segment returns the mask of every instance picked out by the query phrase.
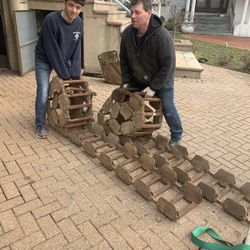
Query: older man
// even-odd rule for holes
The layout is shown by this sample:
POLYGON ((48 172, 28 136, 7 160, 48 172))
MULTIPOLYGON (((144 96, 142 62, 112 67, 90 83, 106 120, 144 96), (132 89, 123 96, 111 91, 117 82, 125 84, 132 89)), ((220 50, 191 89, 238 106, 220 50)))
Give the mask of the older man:
POLYGON ((123 87, 134 87, 139 88, 150 97, 156 96, 160 98, 162 102, 163 114, 170 129, 171 139, 168 146, 172 147, 177 144, 179 144, 182 136, 183 130, 180 118, 174 103, 174 83, 175 57, 175 52, 172 39, 169 33, 162 24, 161 20, 157 16, 152 14, 152 8, 150 0, 131 0, 131 18, 132 24, 125 29, 122 35, 120 50, 120 62, 122 75, 123 87))

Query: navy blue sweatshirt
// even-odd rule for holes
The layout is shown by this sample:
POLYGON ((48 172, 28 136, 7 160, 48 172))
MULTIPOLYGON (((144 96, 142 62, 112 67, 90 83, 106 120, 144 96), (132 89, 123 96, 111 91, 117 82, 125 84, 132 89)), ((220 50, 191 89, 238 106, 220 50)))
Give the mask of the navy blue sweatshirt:
POLYGON ((61 15, 61 11, 56 11, 48 14, 45 18, 43 24, 41 33, 35 49, 35 56, 36 62, 42 61, 42 62, 50 64, 56 72, 58 76, 64 80, 75 79, 79 79, 81 72, 81 41, 83 29, 83 20, 79 17, 75 18, 72 23, 68 23, 61 15))

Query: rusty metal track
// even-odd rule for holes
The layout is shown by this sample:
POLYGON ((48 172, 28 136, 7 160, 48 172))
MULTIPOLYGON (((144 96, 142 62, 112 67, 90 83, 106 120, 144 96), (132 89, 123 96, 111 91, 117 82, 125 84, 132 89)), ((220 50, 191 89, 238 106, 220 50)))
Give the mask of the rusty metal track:
MULTIPOLYGON (((154 202, 159 210, 170 219, 175 221, 201 203, 203 198, 210 202, 219 204, 225 211, 240 220, 250 223, 250 181, 241 186, 237 186, 235 175, 219 168, 214 174, 210 169, 209 162, 201 156, 196 155, 191 159, 186 148, 179 145, 173 148, 168 147, 168 138, 158 135, 152 138, 152 132, 160 126, 162 121, 161 106, 158 98, 146 98, 137 92, 133 93, 119 88, 115 90, 102 107, 98 114, 98 124, 92 122, 92 111, 89 115, 87 126, 82 126, 81 119, 78 125, 69 118, 63 126, 55 126, 54 117, 49 117, 52 126, 75 143, 83 147, 84 151, 90 156, 98 159, 101 164, 110 171, 115 171, 117 177, 129 185, 133 185, 136 191, 146 199, 154 202), (72 128, 66 125, 73 124, 72 128), (130 129, 125 128, 124 123, 130 129)), ((59 101, 58 95, 69 92, 78 98, 80 93, 85 93, 79 98, 91 97, 88 101, 84 100, 84 106, 92 110, 92 98, 93 94, 85 94, 90 90, 84 91, 76 85, 69 84, 70 88, 61 88, 58 81, 52 85, 55 89, 50 91, 50 111, 56 109, 69 110, 69 104, 65 105, 64 101, 59 101)))

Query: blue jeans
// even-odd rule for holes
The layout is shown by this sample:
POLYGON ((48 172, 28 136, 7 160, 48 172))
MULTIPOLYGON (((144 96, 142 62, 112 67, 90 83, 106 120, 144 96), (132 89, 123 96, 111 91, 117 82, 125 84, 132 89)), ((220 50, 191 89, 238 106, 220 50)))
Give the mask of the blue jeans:
POLYGON ((36 101, 35 106, 35 123, 36 127, 45 125, 46 120, 46 116, 48 101, 49 84, 49 80, 52 69, 51 65, 42 62, 36 61, 35 64, 35 73, 37 85, 36 101))
POLYGON ((162 103, 162 108, 164 117, 170 129, 171 137, 172 142, 177 142, 182 139, 181 138, 182 136, 183 130, 180 118, 174 103, 174 85, 172 81, 171 82, 167 82, 169 83, 160 89, 161 90, 156 91, 155 96, 160 98, 162 103))

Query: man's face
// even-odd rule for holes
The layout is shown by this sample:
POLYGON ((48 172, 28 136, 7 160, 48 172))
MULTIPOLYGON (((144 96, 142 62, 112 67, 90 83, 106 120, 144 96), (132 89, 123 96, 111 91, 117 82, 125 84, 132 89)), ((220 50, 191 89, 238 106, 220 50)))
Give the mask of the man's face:
POLYGON ((82 6, 80 4, 76 4, 73 0, 68 0, 65 4, 64 11, 67 17, 70 21, 72 21, 80 14, 82 6))
POLYGON ((151 16, 151 10, 145 11, 142 2, 139 2, 139 3, 131 7, 131 16, 132 26, 137 29, 141 29, 147 26, 149 22, 149 20, 151 16))

